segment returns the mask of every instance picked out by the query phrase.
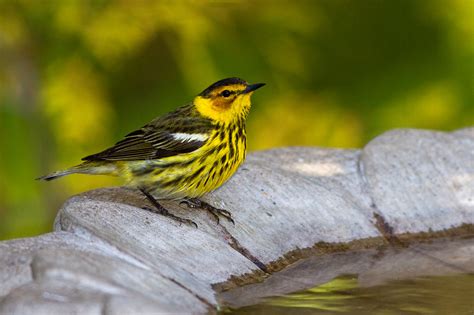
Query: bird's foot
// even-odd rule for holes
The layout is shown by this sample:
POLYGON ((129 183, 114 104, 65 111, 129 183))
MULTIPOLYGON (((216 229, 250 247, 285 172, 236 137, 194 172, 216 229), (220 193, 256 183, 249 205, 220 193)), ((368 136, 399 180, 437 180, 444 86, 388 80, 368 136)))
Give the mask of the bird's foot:
POLYGON ((218 225, 220 221, 220 216, 224 217, 226 219, 230 222, 235 225, 235 223, 230 212, 224 209, 222 209, 216 208, 209 204, 196 198, 186 198, 181 201, 180 204, 186 204, 188 207, 193 208, 199 208, 208 211, 215 219, 218 225))
POLYGON ((143 207, 142 209, 171 218, 178 222, 186 224, 190 226, 195 226, 193 227, 198 228, 198 226, 194 221, 177 216, 171 213, 165 208, 152 196, 147 192, 143 190, 141 190, 148 200, 152 203, 154 207, 152 208, 147 207, 143 207))

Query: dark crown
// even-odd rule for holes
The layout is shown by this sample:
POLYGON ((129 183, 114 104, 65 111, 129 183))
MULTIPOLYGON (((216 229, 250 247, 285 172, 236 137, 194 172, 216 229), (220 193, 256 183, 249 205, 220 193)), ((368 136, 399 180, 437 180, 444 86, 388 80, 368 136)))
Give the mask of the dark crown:
POLYGON ((199 94, 199 96, 206 97, 208 97, 213 90, 219 87, 237 84, 241 84, 246 85, 249 83, 239 78, 233 77, 232 78, 228 78, 218 81, 211 85, 199 94))

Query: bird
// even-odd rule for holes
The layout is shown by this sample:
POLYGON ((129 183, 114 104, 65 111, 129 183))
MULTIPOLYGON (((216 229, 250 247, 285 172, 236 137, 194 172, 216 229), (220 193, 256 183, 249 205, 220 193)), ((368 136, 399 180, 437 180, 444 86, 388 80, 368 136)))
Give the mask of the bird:
POLYGON ((198 198, 218 188, 231 177, 245 160, 247 148, 245 123, 251 107, 251 95, 266 83, 249 84, 241 78, 232 77, 215 82, 200 93, 189 103, 153 120, 144 126, 128 134, 114 145, 98 153, 84 157, 81 164, 37 178, 48 181, 71 174, 93 174, 117 176, 123 179, 126 186, 139 189, 154 207, 145 209, 171 218, 181 223, 185 223, 197 227, 196 223, 191 220, 176 216, 160 204, 161 200, 177 200, 192 208, 199 208, 209 211, 219 224, 219 215, 235 224, 230 211, 216 208, 198 198))

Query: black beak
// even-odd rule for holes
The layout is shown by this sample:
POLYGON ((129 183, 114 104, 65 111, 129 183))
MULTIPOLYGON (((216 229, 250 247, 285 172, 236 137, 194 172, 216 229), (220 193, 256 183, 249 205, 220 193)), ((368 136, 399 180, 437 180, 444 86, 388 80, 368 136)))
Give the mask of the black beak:
POLYGON ((256 90, 265 85, 265 83, 258 83, 256 84, 252 84, 247 86, 246 89, 241 93, 246 94, 252 92, 256 90))

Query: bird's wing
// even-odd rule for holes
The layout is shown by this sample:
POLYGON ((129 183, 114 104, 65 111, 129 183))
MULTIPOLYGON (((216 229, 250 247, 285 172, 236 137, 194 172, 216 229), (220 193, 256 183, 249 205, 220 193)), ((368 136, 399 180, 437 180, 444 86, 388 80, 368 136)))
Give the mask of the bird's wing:
POLYGON ((154 120, 154 121, 140 129, 126 135, 124 139, 118 142, 112 147, 105 150, 99 153, 84 157, 83 160, 88 161, 106 160, 107 161, 123 161, 142 160, 157 159, 191 152, 196 150, 202 146, 207 140, 212 124, 201 117, 197 117, 178 112, 174 112, 154 120))

